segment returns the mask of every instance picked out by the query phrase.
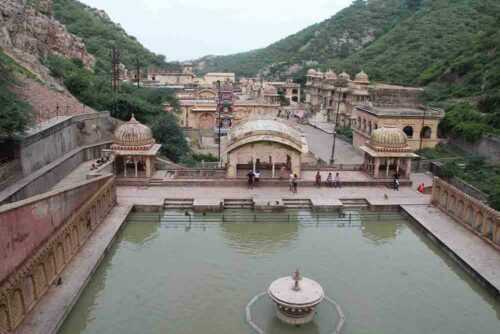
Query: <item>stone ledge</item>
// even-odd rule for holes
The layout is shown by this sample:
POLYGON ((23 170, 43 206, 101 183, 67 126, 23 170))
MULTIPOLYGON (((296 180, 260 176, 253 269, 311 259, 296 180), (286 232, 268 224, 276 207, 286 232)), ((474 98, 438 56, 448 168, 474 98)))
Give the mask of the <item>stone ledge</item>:
POLYGON ((47 292, 36 306, 26 317, 24 321, 17 329, 14 333, 19 334, 56 334, 74 305, 80 296, 112 244, 131 210, 133 206, 115 206, 108 215, 105 220, 95 231, 72 261, 68 265, 60 276, 62 280, 62 285, 58 286, 51 286, 47 292))

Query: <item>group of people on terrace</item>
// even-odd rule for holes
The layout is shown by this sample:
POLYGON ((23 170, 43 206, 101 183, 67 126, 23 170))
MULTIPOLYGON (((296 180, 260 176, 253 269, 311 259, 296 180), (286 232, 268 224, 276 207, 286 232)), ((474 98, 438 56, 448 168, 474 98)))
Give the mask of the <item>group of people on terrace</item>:
MULTIPOLYGON (((328 177, 327 175, 326 183, 327 187, 341 188, 340 176, 340 173, 336 172, 336 174, 334 178, 332 172, 329 172, 328 177)), ((318 188, 322 186, 322 177, 320 171, 317 171, 315 178, 315 184, 318 188)))

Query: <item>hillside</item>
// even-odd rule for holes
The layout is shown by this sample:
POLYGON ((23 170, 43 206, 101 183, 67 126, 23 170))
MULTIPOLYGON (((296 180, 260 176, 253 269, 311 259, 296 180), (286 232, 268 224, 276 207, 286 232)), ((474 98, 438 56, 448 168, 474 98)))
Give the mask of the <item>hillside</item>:
POLYGON ((355 0, 352 5, 342 10, 334 16, 320 23, 311 26, 299 32, 262 49, 226 56, 208 56, 196 61, 199 70, 203 72, 220 71, 229 71, 246 76, 252 76, 261 70, 272 65, 282 68, 286 68, 285 72, 291 67, 292 71, 300 71, 303 67, 312 66, 316 64, 325 64, 333 58, 344 58, 367 45, 384 34, 388 30, 415 11, 416 7, 410 4, 411 0, 371 0, 368 4, 361 0, 355 0))
POLYGON ((164 56, 155 54, 144 47, 135 37, 131 36, 118 24, 114 23, 104 11, 93 8, 81 3, 76 0, 53 0, 53 13, 55 18, 66 26, 69 32, 81 38, 84 42, 88 51, 98 59, 95 67, 97 71, 111 71, 110 50, 114 47, 118 48, 121 54, 120 61, 129 69, 135 69, 137 58, 143 67, 152 66, 163 68, 175 68, 179 65, 175 63, 167 63, 164 56))
POLYGON ((296 73, 301 76, 308 67, 333 68, 338 71, 346 69, 353 74, 362 68, 374 79, 393 83, 418 85, 430 83, 435 77, 435 70, 455 58, 460 53, 468 50, 471 45, 475 45, 478 37, 483 33, 499 27, 498 22, 500 1, 492 0, 356 0, 352 4, 329 19, 314 25, 262 49, 226 56, 208 56, 196 61, 199 71, 232 71, 245 76, 253 76, 260 72, 277 78, 296 73))

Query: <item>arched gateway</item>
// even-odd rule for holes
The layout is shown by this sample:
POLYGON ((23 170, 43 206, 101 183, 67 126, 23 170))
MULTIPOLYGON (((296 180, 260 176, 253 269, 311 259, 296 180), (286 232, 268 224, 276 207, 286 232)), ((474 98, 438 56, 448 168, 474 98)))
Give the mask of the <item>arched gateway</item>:
POLYGON ((242 170, 254 169, 269 170, 272 177, 277 177, 280 170, 286 168, 287 172, 292 172, 296 174, 300 177, 301 167, 302 155, 308 152, 307 144, 303 135, 296 129, 278 121, 272 120, 253 120, 241 124, 231 129, 228 138, 228 146, 225 153, 227 161, 227 177, 234 178, 238 176, 238 169, 242 170))

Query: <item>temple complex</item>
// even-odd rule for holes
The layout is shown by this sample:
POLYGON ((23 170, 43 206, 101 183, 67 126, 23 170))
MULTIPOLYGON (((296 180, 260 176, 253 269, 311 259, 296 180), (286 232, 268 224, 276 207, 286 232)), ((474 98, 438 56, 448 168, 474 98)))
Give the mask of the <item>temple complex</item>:
POLYGON ((370 138, 372 131, 380 127, 397 127, 404 131, 408 138, 410 147, 414 151, 424 148, 432 148, 441 141, 438 138, 438 125, 444 116, 444 110, 431 108, 421 104, 423 89, 419 88, 390 85, 379 83, 371 83, 367 74, 362 71, 355 76, 353 81, 345 71, 338 75, 331 70, 324 73, 311 69, 307 72, 306 95, 306 104, 309 110, 318 121, 338 124, 338 127, 351 127, 353 131, 353 146, 358 149, 366 143, 370 138))

